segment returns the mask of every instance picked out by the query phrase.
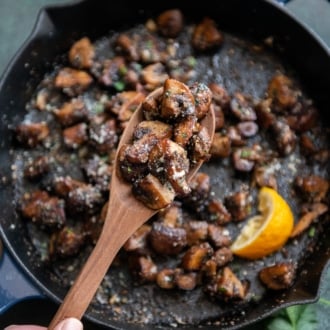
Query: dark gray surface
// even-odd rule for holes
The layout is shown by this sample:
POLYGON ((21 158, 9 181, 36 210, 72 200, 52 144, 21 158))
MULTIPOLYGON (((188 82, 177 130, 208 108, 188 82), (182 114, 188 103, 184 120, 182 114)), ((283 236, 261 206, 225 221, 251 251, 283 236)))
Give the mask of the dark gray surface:
MULTIPOLYGON (((26 39, 30 33, 35 22, 39 9, 43 6, 51 4, 61 4, 73 1, 65 0, 0 0, 0 75, 4 71, 11 58, 26 39)), ((322 40, 330 46, 330 3, 326 0, 292 0, 286 5, 289 11, 293 13, 298 19, 300 19, 315 31, 316 31, 322 40), (314 5, 311 7, 311 2, 314 5)), ((323 330, 330 329, 329 303, 327 303, 330 299, 330 270, 329 270, 321 287, 321 298, 319 302, 315 304, 319 322, 317 328, 323 330)))

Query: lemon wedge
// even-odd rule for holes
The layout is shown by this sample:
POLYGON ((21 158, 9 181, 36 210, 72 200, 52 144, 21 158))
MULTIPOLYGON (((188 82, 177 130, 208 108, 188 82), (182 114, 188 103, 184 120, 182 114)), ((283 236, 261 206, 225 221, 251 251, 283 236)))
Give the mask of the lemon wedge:
POLYGON ((254 216, 247 220, 247 222, 231 246, 231 249, 234 254, 243 258, 252 259, 256 259, 264 257, 280 249, 287 241, 293 229, 294 223, 294 217, 291 208, 282 196, 278 194, 276 190, 268 187, 262 187, 259 192, 258 196, 259 202, 258 208, 261 214, 254 216))

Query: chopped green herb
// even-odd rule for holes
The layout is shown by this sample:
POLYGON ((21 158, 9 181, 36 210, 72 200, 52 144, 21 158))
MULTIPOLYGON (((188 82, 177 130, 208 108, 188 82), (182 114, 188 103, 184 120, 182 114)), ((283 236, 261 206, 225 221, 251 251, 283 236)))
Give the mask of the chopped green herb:
POLYGON ((150 49, 153 48, 153 44, 152 40, 147 40, 145 44, 146 48, 150 49))
POLYGON ((121 76, 125 76, 127 74, 128 70, 126 66, 124 65, 119 67, 119 72, 121 76))
POLYGON ((168 89, 165 93, 165 97, 167 98, 170 97, 171 93, 170 89, 169 91, 168 89))
POLYGON ((93 113, 98 114, 100 114, 104 112, 104 104, 100 102, 96 102, 93 107, 93 113))
POLYGON ((125 88, 125 83, 122 81, 116 81, 113 85, 115 89, 119 92, 123 91, 125 88))
POLYGON ((187 56, 186 62, 190 67, 194 68, 196 66, 197 62, 198 61, 194 58, 196 57, 190 56, 188 58, 187 56))
POLYGON ((224 287, 219 287, 218 290, 220 293, 226 293, 227 291, 228 290, 224 287))
POLYGON ((241 156, 242 158, 246 158, 250 157, 252 153, 251 150, 245 149, 244 148, 241 152, 241 156))
POLYGON ((316 232, 315 227, 311 227, 309 230, 308 235, 309 237, 313 238, 314 237, 316 232))

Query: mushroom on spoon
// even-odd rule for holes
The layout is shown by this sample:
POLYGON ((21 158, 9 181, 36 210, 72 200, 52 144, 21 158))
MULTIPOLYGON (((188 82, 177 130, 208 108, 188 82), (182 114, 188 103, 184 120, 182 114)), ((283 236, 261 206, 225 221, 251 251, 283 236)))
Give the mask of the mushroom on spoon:
MULTIPOLYGON (((92 252, 63 301, 47 329, 52 330, 63 318, 72 317, 81 319, 118 251, 137 229, 160 210, 152 208, 136 198, 132 192, 132 184, 123 179, 119 167, 119 156, 121 147, 132 142, 134 132, 139 123, 145 120, 143 102, 133 114, 120 140, 116 154, 110 188, 110 195, 107 212, 102 231, 98 240, 92 252)), ((193 89, 194 95, 193 99, 188 87, 180 82, 173 79, 167 79, 163 87, 152 92, 146 99, 152 101, 160 100, 164 97, 169 99, 163 102, 163 110, 168 118, 175 116, 170 108, 172 103, 186 110, 187 116, 191 115, 190 101, 200 98, 200 104, 196 105, 197 117, 202 118, 200 124, 212 142, 215 126, 214 113, 210 101, 204 98, 203 88, 208 88, 202 84, 195 84, 193 89), (185 99, 185 90, 189 98, 185 99), (174 94, 169 93, 171 87, 174 94), (204 110, 207 105, 207 112, 204 110)), ((191 163, 186 177, 188 182, 202 165, 204 159, 197 156, 197 160, 191 163)))

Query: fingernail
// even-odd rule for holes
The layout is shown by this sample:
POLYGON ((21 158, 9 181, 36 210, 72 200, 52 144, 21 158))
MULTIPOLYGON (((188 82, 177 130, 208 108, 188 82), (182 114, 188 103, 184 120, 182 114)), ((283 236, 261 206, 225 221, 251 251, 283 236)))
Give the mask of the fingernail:
POLYGON ((83 326, 81 322, 77 319, 73 318, 69 318, 60 322, 54 329, 55 330, 83 330, 83 326))

